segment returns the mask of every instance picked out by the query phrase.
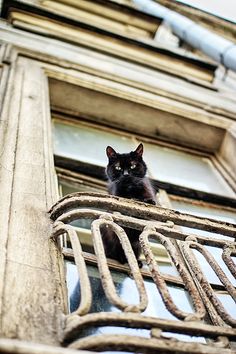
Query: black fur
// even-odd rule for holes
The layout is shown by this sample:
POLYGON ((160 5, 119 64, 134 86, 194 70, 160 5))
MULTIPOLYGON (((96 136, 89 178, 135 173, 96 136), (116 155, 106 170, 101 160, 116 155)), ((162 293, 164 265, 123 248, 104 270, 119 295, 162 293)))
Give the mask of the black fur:
MULTIPOLYGON (((109 160, 106 171, 108 179, 108 192, 113 195, 136 200, 152 204, 156 204, 156 199, 155 192, 149 180, 146 176, 147 168, 145 163, 142 158, 143 152, 143 146, 141 143, 134 152, 122 154, 117 153, 112 147, 108 146, 106 152, 109 160)), ((119 240, 117 236, 109 229, 103 229, 102 232, 103 236, 103 240, 106 256, 116 260, 123 264, 127 262, 127 260, 119 240)), ((139 231, 127 228, 125 230, 129 239, 135 255, 141 267, 142 263, 139 260, 141 250, 139 242, 139 231)))

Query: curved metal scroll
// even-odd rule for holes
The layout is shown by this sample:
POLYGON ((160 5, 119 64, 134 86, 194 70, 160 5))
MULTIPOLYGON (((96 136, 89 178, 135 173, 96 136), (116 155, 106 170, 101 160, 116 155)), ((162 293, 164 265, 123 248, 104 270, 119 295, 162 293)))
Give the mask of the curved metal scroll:
POLYGON ((235 246, 231 245, 225 245, 223 250, 222 257, 222 258, 230 271, 232 275, 236 278, 236 266, 234 262, 231 257, 231 255, 234 251, 235 253, 235 246))
POLYGON ((186 353, 197 354, 219 354, 219 352, 222 354, 232 354, 233 352, 229 349, 214 347, 207 346, 203 344, 198 343, 197 345, 192 343, 185 342, 179 341, 173 338, 171 340, 162 336, 161 332, 159 337, 153 337, 149 338, 127 335, 119 335, 121 334, 109 335, 105 334, 101 335, 89 336, 74 342, 68 347, 72 349, 101 351, 118 350, 127 352, 158 354, 169 353, 188 354, 186 353))
MULTIPOLYGON (((204 236, 182 232, 178 229, 172 227, 175 225, 173 221, 166 220, 166 222, 156 221, 151 220, 152 226, 158 229, 164 236, 175 239, 184 241, 188 237, 193 237, 197 239, 199 243, 204 244, 215 247, 224 247, 225 241, 220 239, 208 238, 204 236)), ((85 219, 90 219, 94 220, 100 217, 104 216, 111 215, 111 214, 105 211, 94 209, 82 208, 77 205, 73 210, 66 211, 59 216, 56 220, 62 222, 66 224, 82 218, 85 219)), ((145 226, 150 226, 150 220, 140 219, 132 216, 124 215, 120 213, 112 213, 113 221, 124 227, 128 227, 134 229, 143 230, 145 226)), ((227 244, 233 243, 233 241, 227 241, 227 244)))
MULTIPOLYGON (((208 238, 200 235, 192 235, 198 242, 193 243, 186 233, 176 228, 172 228, 173 224, 219 233, 233 238, 235 234, 235 225, 198 217, 126 199, 95 193, 77 193, 64 197, 51 208, 51 218, 55 223, 53 238, 66 233, 70 239, 72 245, 75 262, 79 273, 81 288, 81 301, 78 310, 67 316, 63 333, 64 346, 70 343, 70 348, 103 350, 110 349, 151 353, 165 352, 192 353, 233 353, 226 348, 229 340, 235 340, 236 336, 235 330, 225 324, 235 325, 236 321, 230 317, 221 304, 210 285, 203 275, 191 249, 193 246, 199 250, 201 245, 210 245, 223 249, 222 258, 232 274, 236 276, 236 267, 232 259, 232 252, 234 252, 234 241, 225 241, 221 239, 208 238), (100 275, 105 294, 110 303, 118 307, 122 312, 113 312, 88 313, 90 309, 92 300, 92 294, 85 262, 78 237, 74 229, 66 224, 81 218, 96 220, 92 224, 93 242, 97 258, 100 275), (128 304, 117 294, 107 262, 103 245, 101 232, 104 225, 109 225, 119 239, 126 255, 139 295, 139 304, 128 304), (141 273, 128 238, 122 227, 143 230, 140 240, 151 274, 166 307, 174 316, 185 321, 167 320, 143 315, 141 312, 147 308, 148 300, 141 273), (192 300, 195 309, 194 313, 185 312, 178 308, 170 294, 164 278, 160 271, 150 248, 148 240, 149 236, 153 236, 163 245, 170 256, 180 275, 175 281, 184 284, 192 300), (119 336, 115 335, 89 336, 78 341, 78 333, 94 326, 117 326, 130 328, 145 329, 150 331, 151 338, 147 338, 135 336, 119 336), (204 345, 199 343, 178 342, 173 338, 167 339, 162 335, 162 331, 193 336, 203 336, 214 340, 204 345), (181 240, 177 243, 183 250, 185 259, 189 266, 189 273, 171 239, 181 240), (207 325, 201 321, 205 315, 204 303, 206 305, 210 318, 217 318, 213 322, 217 326, 207 325), (196 287, 190 273, 195 274, 196 287)), ((231 296, 235 298, 235 290, 232 285, 227 279, 221 268, 215 264, 208 254, 204 252, 204 257, 208 258, 209 262, 231 296)))
POLYGON ((140 272, 136 258, 134 254, 128 238, 124 230, 119 226, 112 221, 112 217, 103 217, 99 219, 92 222, 92 232, 93 240, 95 252, 97 256, 98 266, 104 291, 107 297, 111 303, 126 312, 141 312, 145 310, 147 306, 148 302, 147 294, 145 288, 142 276, 140 272), (101 230, 100 230, 102 226, 108 226, 112 229, 119 239, 123 248, 129 264, 131 271, 133 277, 139 294, 140 299, 140 303, 136 305, 131 305, 123 301, 117 294, 112 278, 110 271, 108 267, 101 234, 101 230))
POLYGON ((190 276, 179 257, 174 246, 169 239, 164 236, 151 227, 146 227, 140 236, 140 240, 141 246, 154 281, 163 300, 167 309, 175 316, 180 319, 191 320, 201 320, 205 315, 205 309, 201 299, 193 281, 190 276), (166 283, 161 274, 157 263, 149 245, 149 241, 148 240, 149 236, 155 237, 163 245, 170 256, 180 275, 193 301, 193 304, 196 310, 194 314, 185 312, 179 309, 174 303, 167 287, 166 283))
POLYGON ((74 251, 74 256, 75 262, 79 276, 80 281, 81 297, 81 301, 79 306, 77 310, 67 316, 68 317, 75 315, 84 315, 88 313, 91 307, 92 301, 92 294, 91 287, 88 275, 85 261, 82 252, 82 250, 78 236, 72 226, 66 225, 61 222, 55 222, 52 237, 56 238, 64 233, 66 233, 71 241, 72 247, 74 251))
POLYGON ((228 223, 200 217, 182 213, 172 210, 131 200, 101 193, 95 193, 77 192, 66 196, 52 206, 51 211, 50 209, 51 218, 54 222, 62 214, 74 208, 88 207, 99 208, 111 211, 117 211, 127 215, 147 220, 155 220, 163 222, 170 221, 174 222, 177 225, 189 227, 207 231, 219 233, 231 237, 235 237, 235 225, 228 223))
POLYGON ((133 328, 150 330, 154 329, 159 329, 164 331, 200 337, 204 336, 213 339, 225 336, 231 340, 236 340, 236 335, 235 330, 230 327, 214 326, 208 324, 191 321, 191 322, 162 319, 155 317, 144 316, 139 314, 133 313, 100 312, 98 313, 88 314, 84 316, 76 318, 66 326, 64 333, 64 342, 69 342, 75 338, 76 338, 76 334, 83 330, 92 326, 112 326, 133 328))
POLYGON ((209 299, 214 306, 217 312, 222 318, 226 323, 232 326, 236 326, 236 319, 232 318, 226 311, 220 300, 216 296, 211 286, 204 275, 198 262, 194 254, 190 248, 193 248, 199 251, 204 257, 220 280, 236 303, 236 291, 233 285, 228 279, 226 275, 221 268, 217 263, 212 255, 203 246, 199 244, 194 240, 189 240, 191 241, 186 240, 185 242, 180 245, 183 251, 184 255, 190 266, 195 275, 209 299))

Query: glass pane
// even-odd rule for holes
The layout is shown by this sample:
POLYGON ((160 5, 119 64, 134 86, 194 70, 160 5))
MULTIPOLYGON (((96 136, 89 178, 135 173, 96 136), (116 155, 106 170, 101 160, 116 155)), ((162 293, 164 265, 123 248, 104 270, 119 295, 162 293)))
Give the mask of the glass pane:
POLYGON ((53 130, 54 136, 54 153, 60 156, 78 160, 96 165, 103 166, 107 166, 106 146, 111 145, 118 152, 127 152, 134 150, 135 146, 131 138, 129 138, 106 131, 97 129, 90 127, 77 124, 69 124, 54 120, 53 130))
POLYGON ((226 310, 230 315, 232 317, 235 319, 236 319, 236 309, 235 302, 230 295, 226 294, 218 293, 216 291, 216 294, 218 298, 221 302, 226 310))
POLYGON ((171 204, 175 210, 186 213, 198 216, 205 217, 222 221, 230 223, 236 223, 236 211, 224 209, 225 208, 218 206, 220 207, 215 206, 213 207, 194 204, 186 201, 175 200, 171 200, 171 204))
MULTIPOLYGON (((98 269, 92 265, 87 267, 90 279, 93 285, 94 304, 90 312, 97 312, 106 311, 119 312, 121 311, 109 303, 109 301, 104 299, 105 295, 101 284, 98 269)), ((137 304, 139 300, 138 293, 133 279, 122 273, 114 271, 111 271, 114 282, 118 293, 125 302, 132 304, 137 304)), ((145 285, 149 298, 149 304, 147 309, 143 313, 144 315, 175 319, 175 317, 169 313, 162 302, 160 295, 155 285, 151 280, 145 279, 145 285)), ((75 310, 79 300, 80 292, 77 272, 74 263, 66 262, 67 268, 67 273, 68 291, 71 311, 75 310)), ((193 309, 188 297, 187 293, 184 289, 172 286, 169 286, 169 290, 177 306, 186 311, 193 312, 193 309)))
MULTIPOLYGON (((171 203, 174 209, 182 212, 198 216, 214 219, 231 223, 236 223, 236 213, 230 210, 225 209, 221 208, 198 205, 193 204, 183 201, 171 200, 171 203)), ((192 250, 197 258, 202 270, 204 273, 208 281, 215 284, 221 284, 221 283, 217 276, 201 253, 195 250, 192 250)), ((230 272, 222 259, 222 249, 217 247, 205 246, 225 273, 232 284, 236 285, 236 281, 230 272)), ((232 241, 232 238, 224 235, 214 233, 191 228, 185 227, 180 228, 187 233, 208 237, 223 239, 232 241)), ((235 261, 236 257, 232 257, 232 260, 235 261)))
MULTIPOLYGON (((87 185, 86 182, 80 181, 79 179, 77 183, 75 183, 71 182, 63 180, 64 179, 59 178, 59 188, 61 195, 61 197, 65 196, 65 195, 77 192, 99 192, 103 193, 104 191, 103 189, 98 187, 87 185)), ((91 227, 91 224, 92 220, 88 219, 80 219, 70 223, 73 226, 80 228, 89 229, 90 231, 91 227)))
MULTIPOLYGON (((90 313, 101 312, 120 312, 120 310, 110 304, 105 295, 100 279, 98 269, 92 265, 87 267, 92 288, 93 298, 93 303, 90 313)), ((148 295, 149 303, 147 308, 143 313, 143 315, 168 319, 177 320, 174 316, 170 314, 163 303, 155 284, 150 280, 145 279, 145 285, 148 295)), ((133 304, 138 303, 139 299, 137 290, 133 279, 120 272, 111 271, 112 275, 117 292, 122 299, 128 303, 133 304)), ((68 297, 69 297, 70 310, 73 311, 77 308, 80 300, 80 287, 77 273, 75 265, 71 262, 66 262, 67 268, 68 297)), ((100 334, 130 334, 149 337, 149 330, 135 329, 111 326, 102 327, 90 329, 83 333, 83 335, 100 334)), ((179 308, 185 311, 192 313, 193 309, 187 292, 181 288, 173 286, 169 286, 168 288, 174 301, 179 308)), ((180 339, 187 340, 193 340, 193 337, 171 334, 168 336, 174 336, 180 339)), ((204 341, 204 338, 194 338, 195 341, 204 341)))
POLYGON ((164 274, 172 275, 175 276, 179 276, 179 274, 176 268, 173 264, 158 263, 158 261, 157 261, 159 268, 160 266, 160 271, 164 274))
POLYGON ((62 197, 69 194, 77 192, 102 192, 100 193, 104 192, 104 190, 97 187, 93 187, 85 184, 81 182, 81 185, 79 182, 75 185, 69 182, 63 181, 59 181, 59 184, 61 193, 61 197, 62 197))
POLYGON ((235 194, 211 163, 209 158, 199 156, 169 148, 146 143, 144 148, 145 160, 147 163, 151 176, 155 179, 203 191, 211 193, 234 197, 235 194))
MULTIPOLYGON (((202 271, 209 282, 215 284, 223 285, 218 277, 205 258, 201 253, 196 250, 193 250, 194 253, 198 261, 202 271)), ((221 268, 226 275, 229 281, 235 286, 236 286, 236 280, 229 270, 227 266, 224 262, 222 258, 222 251, 224 251, 220 248, 208 246, 204 246, 210 253, 214 258, 216 262, 221 268)), ((236 257, 231 257, 234 262, 236 261, 236 257)))
MULTIPOLYGON (((181 212, 198 216, 217 220, 221 221, 236 224, 236 214, 233 210, 225 209, 222 207, 216 208, 218 207, 213 207, 193 204, 189 202, 185 201, 175 200, 171 200, 171 204, 174 209, 181 212)), ((222 235, 206 231, 199 230, 186 227, 180 227, 187 233, 197 234, 201 236, 217 238, 228 240, 232 240, 232 237, 222 235)))
MULTIPOLYGON (((236 195, 212 164, 209 158, 201 157, 196 155, 157 145, 146 143, 144 145, 144 159, 148 166, 149 172, 154 179, 171 183, 207 192, 232 197, 236 195)), ((63 122, 58 120, 54 120, 53 130, 54 134, 54 153, 59 156, 66 157, 93 164, 105 167, 107 163, 107 157, 105 151, 107 145, 111 145, 116 151, 122 153, 131 151, 136 148, 138 143, 135 143, 134 137, 123 136, 115 133, 83 125, 63 122)))

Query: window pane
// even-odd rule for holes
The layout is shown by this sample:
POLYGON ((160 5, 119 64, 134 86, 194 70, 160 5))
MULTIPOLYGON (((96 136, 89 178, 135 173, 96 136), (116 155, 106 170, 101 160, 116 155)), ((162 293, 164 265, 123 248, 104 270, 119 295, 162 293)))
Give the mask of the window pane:
POLYGON ((202 217, 205 217, 222 221, 230 223, 235 223, 236 221, 236 211, 224 209, 224 208, 219 206, 219 207, 216 206, 212 207, 205 205, 200 205, 194 204, 190 202, 178 200, 172 200, 171 198, 171 204, 175 210, 186 213, 202 217))
POLYGON ((227 293, 223 293, 221 294, 216 292, 216 294, 218 298, 221 302, 225 308, 226 310, 230 315, 232 317, 235 319, 236 319, 236 311, 235 302, 230 295, 226 294, 227 293))
MULTIPOLYGON (((109 303, 109 302, 105 297, 100 279, 99 273, 97 268, 93 266, 88 266, 87 268, 92 285, 94 304, 90 312, 99 312, 106 311, 119 312, 121 311, 109 303)), ((147 308, 143 313, 144 315, 162 318, 177 319, 165 308, 155 284, 150 280, 145 279, 145 286, 148 294, 149 304, 147 308)), ((139 302, 139 296, 133 279, 123 273, 115 271, 111 271, 112 277, 119 295, 126 303, 134 304, 139 302)), ((79 303, 80 292, 76 267, 74 263, 66 262, 67 269, 68 294, 70 303, 71 311, 75 310, 79 303)), ((193 308, 190 302, 187 292, 181 288, 173 286, 169 286, 168 288, 177 306, 181 309, 188 312, 193 312, 193 308)))
POLYGON ((60 156, 82 161, 105 167, 107 163, 106 148, 110 144, 118 152, 124 152, 134 150, 134 145, 131 138, 128 138, 124 136, 118 135, 105 131, 82 125, 63 123, 56 120, 54 122, 54 153, 60 156))
MULTIPOLYGON (((171 203, 174 209, 182 212, 187 213, 198 216, 214 219, 231 223, 236 223, 236 213, 230 210, 214 207, 193 204, 189 202, 185 201, 171 200, 171 203)), ((215 284, 221 284, 221 282, 209 264, 200 252, 193 250, 194 253, 197 258, 202 270, 204 273, 208 281, 215 284)), ((222 249, 217 247, 205 246, 225 273, 228 278, 232 283, 234 285, 236 285, 236 281, 230 272, 228 268, 224 262, 222 258, 222 249)), ((232 241, 232 237, 225 236, 223 235, 191 228, 185 227, 180 228, 187 233, 208 237, 223 239, 232 241)), ((236 258, 232 256, 232 260, 235 262, 236 258)))
MULTIPOLYGON (((95 186, 93 187, 89 185, 86 185, 86 183, 79 179, 77 183, 73 183, 62 179, 63 178, 59 178, 59 188, 61 196, 62 197, 68 194, 74 193, 77 192, 99 192, 103 193, 104 191, 98 187, 95 186)), ((71 222, 71 225, 79 228, 89 229, 90 231, 91 227, 92 220, 88 219, 81 219, 71 222)))
MULTIPOLYGON (((158 180, 175 184, 207 192, 232 197, 236 195, 212 164, 209 158, 199 156, 170 148, 152 144, 144 143, 144 159, 147 164, 151 177, 158 180)), ((111 132, 80 124, 67 123, 59 120, 54 120, 54 151, 56 155, 73 159, 105 167, 107 163, 107 158, 105 150, 107 145, 111 145, 116 151, 122 153, 134 150, 138 144, 135 140, 134 136, 127 137, 111 132)))
MULTIPOLYGON (((207 278, 208 282, 215 284, 223 285, 218 277, 214 271, 205 258, 201 253, 196 250, 192 250, 195 255, 198 261, 202 271, 206 278, 207 278)), ((229 281, 235 286, 236 286, 236 280, 224 262, 222 258, 222 254, 223 250, 220 248, 208 246, 204 246, 208 252, 212 255, 216 262, 221 268, 226 275, 229 281)), ((233 262, 235 263, 236 258, 235 257, 231 257, 233 262)))
MULTIPOLYGON (((93 298, 93 303, 90 313, 103 312, 120 312, 120 310, 110 304, 105 295, 100 279, 99 273, 97 268, 93 266, 88 266, 87 268, 92 288, 93 298)), ((148 316, 168 319, 177 320, 166 308, 156 287, 152 280, 145 279, 145 286, 147 291, 149 302, 147 309, 143 313, 143 315, 148 316)), ((113 279, 118 294, 126 303, 134 304, 139 302, 139 296, 133 279, 120 272, 111 271, 113 279)), ((78 307, 80 300, 80 288, 79 281, 75 265, 71 262, 67 262, 67 279, 70 310, 73 311, 78 307)), ((81 338, 83 336, 98 334, 118 334, 137 335, 146 337, 150 337, 150 331, 148 330, 109 326, 102 327, 88 329, 80 333, 81 338)), ((183 289, 175 286, 169 286, 168 288, 173 299, 176 305, 181 309, 188 312, 194 312, 187 292, 183 289)), ((199 337, 199 338, 170 333, 170 334, 165 333, 169 337, 176 337, 176 338, 188 341, 190 340, 195 341, 204 342, 204 338, 199 337)))
POLYGON ((145 160, 147 163, 151 176, 155 179, 203 191, 216 194, 233 197, 235 194, 211 163, 209 158, 199 156, 165 147, 159 146, 152 144, 145 144, 145 160))
MULTIPOLYGON (((171 200, 171 204, 174 209, 185 213, 217 220, 231 223, 236 224, 236 213, 232 210, 223 209, 223 207, 214 207, 192 204, 190 201, 189 203, 185 201, 171 200)), ((185 227, 180 227, 187 233, 197 234, 201 236, 210 237, 228 240, 232 241, 232 237, 219 234, 211 232, 185 227)))
POLYGON ((99 188, 99 187, 94 186, 94 187, 91 186, 81 182, 81 183, 79 182, 75 184, 63 180, 59 180, 59 189, 61 192, 61 197, 62 197, 69 194, 79 192, 91 192, 104 193, 104 190, 99 188))

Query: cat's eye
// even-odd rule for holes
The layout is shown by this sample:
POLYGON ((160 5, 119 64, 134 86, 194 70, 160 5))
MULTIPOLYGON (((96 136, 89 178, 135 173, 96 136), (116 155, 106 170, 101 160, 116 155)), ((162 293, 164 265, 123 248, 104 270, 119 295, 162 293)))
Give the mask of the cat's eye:
POLYGON ((134 165, 130 165, 132 166, 129 168, 134 169, 136 168, 136 164, 132 164, 134 165))
POLYGON ((121 169, 122 168, 118 165, 114 167, 116 168, 115 169, 120 171, 121 169))

